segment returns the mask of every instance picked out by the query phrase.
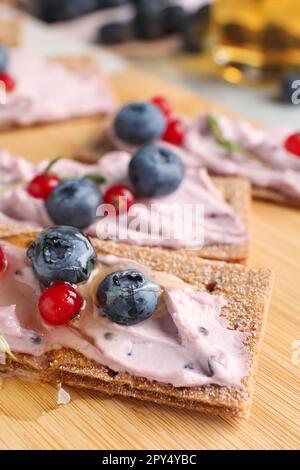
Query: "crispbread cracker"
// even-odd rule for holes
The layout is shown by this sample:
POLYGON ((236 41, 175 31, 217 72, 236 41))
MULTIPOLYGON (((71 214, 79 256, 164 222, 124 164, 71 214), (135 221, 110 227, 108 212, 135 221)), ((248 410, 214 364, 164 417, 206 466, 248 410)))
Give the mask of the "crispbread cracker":
MULTIPOLYGON (((224 198, 240 217, 249 231, 250 217, 251 197, 250 184, 246 181, 239 178, 230 177, 230 178, 215 177, 213 179, 217 187, 222 191, 224 198)), ((208 259, 219 260, 234 263, 245 263, 249 254, 249 239, 241 245, 210 245, 198 250, 179 250, 180 253, 201 257, 208 259)), ((0 238, 10 235, 17 235, 32 232, 33 227, 29 225, 25 225, 21 223, 0 222, 0 238)), ((174 253, 177 253, 173 249, 164 248, 164 250, 174 253)), ((152 246, 151 250, 155 251, 160 249, 152 246)), ((120 243, 120 247, 126 247, 126 244, 120 243)))
POLYGON ((300 207, 300 199, 296 197, 292 197, 287 195, 282 194, 279 192, 274 191, 270 189, 265 188, 253 187, 252 190, 252 194, 254 198, 259 199, 278 204, 294 207, 300 207))
MULTIPOLYGON (((196 410, 218 415, 227 415, 235 417, 245 417, 249 415, 254 386, 254 375, 257 365, 270 298, 273 281, 273 275, 270 270, 249 268, 240 265, 209 261, 177 253, 172 254, 166 250, 159 250, 129 245, 125 248, 115 243, 94 240, 95 247, 99 253, 131 258, 156 270, 168 272, 179 277, 186 282, 197 285, 199 289, 224 296, 228 303, 222 310, 221 315, 227 320, 229 328, 249 333, 245 344, 250 356, 250 373, 239 389, 214 385, 195 387, 182 387, 178 388, 124 373, 117 373, 101 365, 87 359, 79 353, 69 349, 52 350, 48 353, 45 361, 41 361, 37 358, 23 354, 16 354, 19 362, 14 362, 8 359, 6 364, 0 366, 0 372, 15 373, 21 376, 55 384, 61 383, 78 387, 89 388, 109 394, 135 398, 168 405, 196 410)), ((6 237, 6 241, 25 247, 29 246, 37 233, 16 236, 6 237)))
MULTIPOLYGON (((251 184, 247 181, 241 178, 233 177, 212 177, 212 179, 215 184, 221 191, 226 201, 240 217, 246 228, 249 234, 251 231, 250 223, 251 215, 251 184)), ((236 263, 237 262, 245 263, 249 255, 250 239, 241 245, 214 245, 203 247, 197 254, 201 257, 214 260, 218 260, 236 263)))
POLYGON ((1 44, 7 47, 15 47, 20 45, 22 36, 23 18, 23 14, 14 10, 10 9, 7 5, 0 5, 0 44, 1 44))
MULTIPOLYGON (((98 75, 102 82, 107 82, 101 71, 101 69, 98 58, 91 54, 83 54, 76 56, 67 56, 49 57, 47 60, 56 62, 74 72, 83 73, 87 75, 98 75)), ((50 121, 49 123, 46 121, 41 121, 36 123, 30 124, 26 124, 0 125, 0 132, 4 130, 19 128, 30 127, 37 127, 41 125, 50 125, 54 123, 59 121, 59 119, 56 121, 50 121)), ((104 123, 107 113, 98 113, 95 115, 100 116, 99 124, 100 126, 103 118, 104 123)), ((114 96, 108 83, 107 84, 107 92, 111 94, 112 98, 114 96)), ((75 116, 62 120, 65 121, 71 121, 79 117, 75 116)))

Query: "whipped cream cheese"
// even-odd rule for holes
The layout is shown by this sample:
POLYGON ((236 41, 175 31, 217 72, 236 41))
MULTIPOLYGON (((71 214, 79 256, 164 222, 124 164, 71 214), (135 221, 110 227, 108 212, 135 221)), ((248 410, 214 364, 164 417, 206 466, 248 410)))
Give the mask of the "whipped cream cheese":
POLYGON ((208 114, 203 114, 187 128, 183 145, 185 149, 194 155, 196 165, 202 165, 215 174, 229 176, 227 175, 246 177, 256 186, 271 189, 292 197, 300 197, 300 158, 284 149, 284 141, 291 132, 286 129, 272 129, 266 130, 258 129, 243 121, 215 114, 218 124, 224 138, 238 145, 239 149, 230 151, 219 143, 209 127, 208 114))
POLYGON ((243 344, 247 334, 234 330, 227 329, 226 321, 220 317, 221 310, 226 304, 226 300, 222 297, 198 291, 196 287, 185 284, 179 279, 162 272, 155 272, 133 261, 117 258, 113 256, 99 256, 99 265, 87 283, 79 285, 79 289, 86 299, 86 305, 79 318, 73 320, 68 326, 52 327, 44 324, 39 314, 37 305, 40 293, 40 289, 26 258, 25 250, 6 243, 1 244, 8 260, 8 270, 1 275, 0 292, 0 334, 9 344, 11 351, 41 356, 49 350, 63 347, 72 348, 85 356, 118 372, 124 372, 180 387, 185 386, 198 386, 212 383, 222 386, 240 387, 242 379, 248 375, 249 361, 248 353, 243 344), (95 280, 121 268, 126 269, 131 267, 146 272, 152 280, 160 285, 162 292, 160 302, 162 306, 150 319, 133 326, 122 326, 110 321, 93 302, 95 280))
POLYGON ((100 113, 110 113, 115 109, 115 103, 111 91, 99 73, 92 73, 84 70, 75 72, 54 61, 39 57, 34 57, 19 51, 11 53, 7 72, 13 77, 16 83, 15 91, 6 95, 6 104, 0 104, 0 126, 10 126, 14 125, 25 126, 43 122, 48 122, 77 117, 82 117, 100 113))
MULTIPOLYGON (((105 217, 105 234, 113 240, 149 246, 163 246, 171 248, 196 248, 200 246, 204 237, 204 245, 219 244, 243 244, 248 237, 244 226, 235 212, 224 200, 221 194, 211 181, 205 169, 187 167, 185 178, 177 191, 165 197, 146 199, 140 199, 135 206, 135 216, 143 220, 149 220, 153 215, 153 211, 158 217, 159 223, 157 223, 155 236, 150 238, 148 232, 141 230, 127 230, 129 221, 127 217, 119 216, 118 223, 122 230, 113 236, 113 228, 115 221, 109 216, 105 217), (183 224, 182 208, 184 204, 203 204, 204 210, 204 226, 199 218, 193 218, 193 228, 192 233, 187 232, 184 239, 177 237, 175 231, 168 237, 162 236, 171 224, 170 220, 173 218, 183 224), (122 232, 122 239, 118 238, 122 232)), ((49 218, 43 200, 34 198, 27 192, 27 182, 21 182, 41 172, 46 168, 48 161, 41 162, 37 165, 13 157, 6 152, 0 152, 0 167, 6 170, 0 173, 0 221, 6 221, 10 220, 22 222, 37 227, 47 227, 54 225, 49 218)), ((117 151, 104 155, 96 165, 88 165, 69 159, 62 159, 55 163, 53 171, 58 177, 81 177, 88 173, 93 173, 105 176, 107 183, 102 186, 103 190, 108 186, 118 183, 124 183, 129 184, 127 180, 128 166, 131 156, 128 152, 117 151)), ((85 231, 94 237, 97 233, 97 222, 85 231)), ((104 230, 104 226, 98 231, 104 230)))

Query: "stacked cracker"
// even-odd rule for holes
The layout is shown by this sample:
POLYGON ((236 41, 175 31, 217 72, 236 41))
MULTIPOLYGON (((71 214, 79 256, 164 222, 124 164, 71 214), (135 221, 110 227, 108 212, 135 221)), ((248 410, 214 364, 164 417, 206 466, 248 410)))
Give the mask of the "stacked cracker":
MULTIPOLYGON (((200 387, 176 387, 123 373, 118 373, 88 359, 71 349, 50 350, 42 364, 33 356, 16 353, 17 362, 8 358, 5 364, 0 365, 0 371, 55 384, 61 383, 73 386, 94 389, 108 394, 136 398, 143 400, 220 415, 226 415, 234 417, 244 417, 249 415, 254 385, 254 375, 257 365, 270 298, 273 280, 273 275, 270 270, 247 268, 241 265, 224 263, 216 260, 235 262, 245 262, 248 255, 248 243, 242 246, 207 246, 196 252, 176 252, 166 249, 140 247, 118 243, 93 241, 99 254, 111 254, 135 260, 155 270, 168 272, 179 277, 185 282, 196 285, 200 290, 224 296, 228 303, 222 310, 221 316, 226 319, 230 328, 248 333, 245 347, 249 353, 249 374, 244 379, 239 389, 228 387, 221 387, 213 384, 200 387)), ((248 227, 250 202, 250 184, 238 178, 227 178, 217 177, 214 181, 224 195, 225 200, 234 208, 248 227)), ((3 240, 26 248, 38 234, 29 227, 3 224, 0 228, 0 236, 3 240)), ((71 59, 59 59, 68 67, 72 69, 94 67, 88 58, 71 59)))

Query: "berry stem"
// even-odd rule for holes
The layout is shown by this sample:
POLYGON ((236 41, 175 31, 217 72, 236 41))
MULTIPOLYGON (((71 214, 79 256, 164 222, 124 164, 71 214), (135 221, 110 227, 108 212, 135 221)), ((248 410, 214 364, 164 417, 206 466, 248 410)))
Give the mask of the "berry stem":
POLYGON ((51 169, 52 169, 52 168, 57 162, 63 158, 64 157, 60 156, 56 158, 49 163, 44 171, 44 174, 49 174, 51 169))

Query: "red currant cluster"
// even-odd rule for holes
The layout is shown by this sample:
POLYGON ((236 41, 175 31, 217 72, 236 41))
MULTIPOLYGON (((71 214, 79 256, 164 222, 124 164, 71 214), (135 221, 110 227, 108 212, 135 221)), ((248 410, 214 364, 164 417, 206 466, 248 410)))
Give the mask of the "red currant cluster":
POLYGON ((183 121, 174 115, 174 112, 170 104, 164 97, 160 96, 156 96, 150 101, 154 104, 160 108, 165 117, 167 121, 167 126, 164 134, 161 139, 174 145, 181 146, 183 142, 184 134, 184 125, 183 121))

